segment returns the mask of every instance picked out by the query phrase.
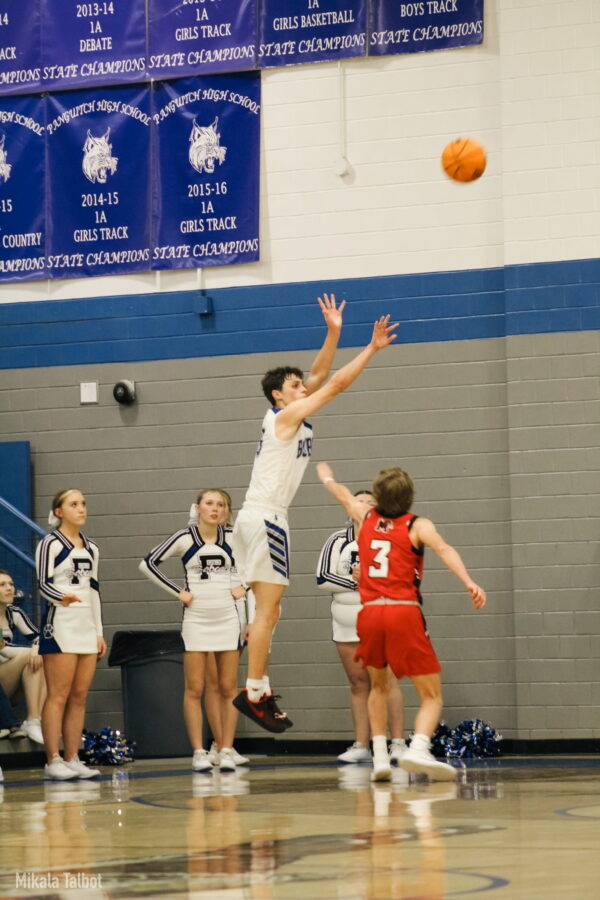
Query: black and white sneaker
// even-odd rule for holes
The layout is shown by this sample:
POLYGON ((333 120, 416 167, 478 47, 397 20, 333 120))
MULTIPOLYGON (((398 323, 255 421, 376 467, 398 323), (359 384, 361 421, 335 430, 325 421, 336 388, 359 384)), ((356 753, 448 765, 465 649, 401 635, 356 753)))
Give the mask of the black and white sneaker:
POLYGON ((270 701, 270 697, 263 696, 259 701, 255 702, 250 701, 247 694, 247 689, 243 689, 232 701, 234 706, 244 715, 266 730, 275 733, 281 733, 286 730, 287 726, 282 719, 277 717, 270 701))

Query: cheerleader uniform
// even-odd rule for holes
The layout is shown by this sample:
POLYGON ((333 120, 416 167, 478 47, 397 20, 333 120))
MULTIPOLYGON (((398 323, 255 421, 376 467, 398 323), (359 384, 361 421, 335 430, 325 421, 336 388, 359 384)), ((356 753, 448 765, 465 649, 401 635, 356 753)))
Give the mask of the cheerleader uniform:
POLYGON ((21 652, 28 651, 28 648, 14 644, 12 639, 15 628, 30 641, 37 644, 39 637, 39 631, 23 610, 15 605, 11 604, 6 607, 7 627, 3 627, 3 638, 6 644, 0 651, 0 662, 6 661, 21 652))
POLYGON ((246 621, 244 598, 236 602, 231 593, 231 589, 240 585, 240 580, 237 576, 232 551, 229 543, 231 531, 219 525, 215 543, 205 543, 197 526, 193 525, 176 532, 155 548, 142 561, 139 567, 149 580, 176 598, 183 589, 168 578, 160 569, 162 562, 169 557, 181 557, 185 574, 185 589, 193 594, 193 601, 183 608, 182 637, 186 651, 216 652, 241 649, 246 621))
POLYGON ((358 562, 358 547, 354 531, 354 527, 351 523, 347 528, 337 531, 329 537, 320 554, 317 570, 317 584, 332 594, 331 606, 333 637, 334 642, 358 643, 359 639, 356 629, 357 616, 361 608, 360 596, 357 589, 357 585, 352 576, 352 569, 358 562))
POLYGON ((47 600, 48 604, 41 632, 39 653, 44 654, 57 653, 98 654, 98 637, 103 635, 98 577, 98 563, 99 555, 97 545, 82 534, 83 548, 75 547, 68 538, 57 529, 46 536, 39 544, 36 551, 36 561, 40 591, 47 600), (73 594, 81 600, 62 607, 60 602, 66 594, 73 594))

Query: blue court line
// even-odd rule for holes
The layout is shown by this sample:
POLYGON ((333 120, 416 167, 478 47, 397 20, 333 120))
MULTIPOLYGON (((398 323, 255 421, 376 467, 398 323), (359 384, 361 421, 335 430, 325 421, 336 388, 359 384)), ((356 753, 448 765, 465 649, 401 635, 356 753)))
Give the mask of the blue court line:
MULTIPOLYGON (((122 781, 190 775, 204 775, 208 778, 212 777, 210 771, 203 773, 193 771, 190 763, 189 767, 174 769, 164 769, 141 772, 130 771, 126 769, 117 769, 125 775, 122 781)), ((336 760, 331 761, 291 763, 279 764, 258 764, 236 769, 237 774, 250 774, 250 772, 286 768, 324 768, 337 767, 340 763, 336 760)), ((33 785, 53 784, 57 782, 50 779, 39 778, 39 779, 12 781, 5 781, 1 783, 5 788, 20 787, 25 787, 33 785)), ((100 778, 88 779, 73 779, 68 781, 83 783, 87 781, 91 783, 112 782, 116 771, 110 774, 102 774, 100 778)))
MULTIPOLYGON (((582 815, 574 811, 581 809, 589 809, 591 805, 587 804, 588 805, 577 807, 572 807, 563 809, 555 810, 555 814, 558 815, 579 820, 587 820, 600 821, 600 813, 595 815, 582 815)), ((600 804, 594 804, 598 808, 600 804)))
POLYGON ((495 768, 499 769, 514 768, 520 769, 525 768, 539 768, 543 769, 556 768, 568 768, 573 769, 600 768, 600 757, 596 756, 570 758, 572 757, 545 757, 496 758, 488 759, 473 759, 463 760, 468 768, 495 768))
MULTIPOLYGON (((512 769, 534 768, 545 769, 558 768, 573 769, 600 768, 600 757, 592 756, 588 757, 533 757, 474 759, 460 760, 457 769, 512 769)), ((193 774, 211 776, 211 772, 203 773, 194 772, 191 767, 154 770, 139 772, 120 769, 111 773, 102 774, 100 778, 91 779, 90 783, 111 782, 117 773, 123 773, 123 780, 137 780, 155 778, 175 777, 193 774)), ((330 768, 341 768, 338 759, 329 760, 293 762, 263 763, 252 764, 247 767, 238 767, 236 774, 250 774, 254 772, 278 769, 313 768, 323 769, 330 768)), ((41 778, 29 780, 5 781, 1 784, 7 788, 56 783, 51 780, 41 778)), ((369 768, 370 764, 366 763, 358 768, 369 768)), ((87 780, 76 780, 82 782, 87 780)))
POLYGON ((481 893, 507 886, 511 883, 508 879, 483 873, 470 872, 463 869, 446 869, 441 871, 447 874, 457 874, 466 877, 485 879, 489 882, 486 886, 473 888, 469 890, 462 890, 449 892, 445 892, 444 897, 460 896, 464 896, 481 893))

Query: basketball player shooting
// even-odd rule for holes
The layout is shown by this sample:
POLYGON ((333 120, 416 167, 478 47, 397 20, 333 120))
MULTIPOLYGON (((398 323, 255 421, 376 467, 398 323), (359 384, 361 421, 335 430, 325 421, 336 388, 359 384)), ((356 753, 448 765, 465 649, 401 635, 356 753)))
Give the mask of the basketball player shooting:
POLYGON ((287 510, 299 486, 312 452, 313 429, 306 419, 348 388, 375 354, 395 341, 397 324, 389 324, 389 314, 375 322, 370 342, 359 354, 327 381, 341 332, 344 301, 337 308, 335 296, 325 294, 318 301, 328 329, 327 336, 306 380, 301 370, 287 366, 269 370, 262 380, 263 392, 272 406, 265 415, 249 487, 232 536, 234 555, 241 579, 252 588, 256 603, 256 612, 248 640, 248 675, 246 686, 233 701, 238 710, 269 732, 281 733, 293 724, 287 715, 279 709, 267 673, 268 656, 273 632, 280 615, 281 600, 289 579, 289 533, 287 510))

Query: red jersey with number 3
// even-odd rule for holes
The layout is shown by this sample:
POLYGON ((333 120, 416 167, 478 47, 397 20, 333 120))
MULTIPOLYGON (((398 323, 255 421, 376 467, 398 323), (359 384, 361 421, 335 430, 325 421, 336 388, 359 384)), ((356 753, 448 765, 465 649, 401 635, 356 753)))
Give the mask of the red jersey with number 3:
POLYGON ((367 513, 360 530, 358 541, 360 569, 360 577, 359 590, 362 604, 385 596, 391 599, 416 600, 422 602, 420 591, 424 559, 424 546, 417 548, 413 546, 409 534, 414 522, 418 517, 411 513, 394 518, 383 517, 374 508, 367 513))

